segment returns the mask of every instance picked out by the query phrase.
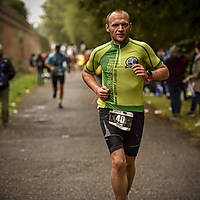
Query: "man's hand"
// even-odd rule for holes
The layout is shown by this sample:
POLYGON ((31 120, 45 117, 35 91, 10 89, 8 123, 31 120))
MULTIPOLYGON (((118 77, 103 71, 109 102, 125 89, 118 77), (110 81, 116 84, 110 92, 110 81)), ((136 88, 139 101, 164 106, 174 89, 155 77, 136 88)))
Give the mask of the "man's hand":
POLYGON ((50 64, 46 62, 45 61, 45 65, 53 72, 55 71, 55 68, 50 64))
POLYGON ((101 87, 98 87, 96 91, 96 95, 101 99, 104 101, 109 97, 109 89, 105 86, 101 87))
POLYGON ((137 77, 144 77, 144 79, 147 79, 148 77, 147 73, 146 72, 146 71, 142 65, 138 64, 133 64, 132 67, 133 72, 134 72, 137 77))
POLYGON ((183 84, 184 83, 190 82, 188 81, 192 78, 189 76, 187 77, 183 80, 183 84))
POLYGON ((52 67, 49 69, 53 72, 56 70, 54 69, 56 68, 52 67))

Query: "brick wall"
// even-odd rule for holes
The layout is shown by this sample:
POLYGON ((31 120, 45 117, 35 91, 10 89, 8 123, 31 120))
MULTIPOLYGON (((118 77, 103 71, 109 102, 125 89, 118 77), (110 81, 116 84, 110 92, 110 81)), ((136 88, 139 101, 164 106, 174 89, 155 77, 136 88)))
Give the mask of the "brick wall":
POLYGON ((14 10, 11 8, 5 5, 0 4, 0 43, 2 43, 4 47, 4 55, 12 60, 13 64, 18 71, 20 69, 27 70, 30 68, 28 62, 28 60, 31 54, 34 53, 36 54, 40 52, 40 50, 39 35, 35 32, 30 24, 20 15, 14 10))

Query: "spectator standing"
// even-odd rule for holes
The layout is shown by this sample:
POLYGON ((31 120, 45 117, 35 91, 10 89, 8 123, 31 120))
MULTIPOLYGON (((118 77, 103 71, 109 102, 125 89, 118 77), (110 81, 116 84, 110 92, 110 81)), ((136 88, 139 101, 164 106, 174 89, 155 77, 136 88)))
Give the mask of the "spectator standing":
POLYGON ((77 61, 76 66, 77 64, 78 68, 82 70, 85 62, 85 59, 84 52, 79 52, 77 56, 77 61))
MULTIPOLYGON (((194 117, 195 115, 196 106, 196 102, 195 93, 193 87, 194 83, 193 85, 193 81, 189 80, 191 81, 188 81, 188 89, 191 94, 191 103, 190 110, 186 115, 190 117, 194 117)), ((194 63, 196 55, 195 49, 194 52, 192 59, 192 62, 190 66, 189 75, 192 75, 194 72, 194 67, 195 67, 194 63)))
POLYGON ((2 103, 2 123, 4 127, 6 127, 8 123, 9 115, 9 82, 15 75, 15 70, 13 66, 11 61, 9 59, 4 57, 3 52, 3 46, 4 45, 0 44, 0 99, 2 103))
MULTIPOLYGON (((167 96, 169 96, 168 92, 168 88, 166 82, 166 80, 164 80, 160 81, 157 85, 156 92, 156 96, 161 96, 163 94, 167 96)), ((161 62, 162 60, 164 64, 166 60, 168 57, 169 59, 169 51, 167 50, 165 50, 162 48, 157 51, 157 55, 161 60, 161 62)))
POLYGON ((51 71, 50 70, 46 65, 46 60, 49 55, 49 53, 48 53, 43 56, 44 68, 46 68, 49 74, 51 71))
POLYGON ((35 67, 35 54, 34 53, 30 56, 29 61, 29 63, 31 67, 35 67))
POLYGON ((44 64, 44 60, 41 54, 38 54, 38 56, 35 61, 37 67, 38 75, 38 82, 39 86, 41 84, 43 84, 43 80, 44 66, 45 68, 44 64))
POLYGON ((185 77, 184 76, 186 71, 187 65, 187 61, 186 57, 182 56, 180 47, 178 47, 174 45, 170 49, 170 57, 167 59, 166 59, 165 63, 169 70, 170 75, 167 81, 168 86, 170 95, 170 97, 172 112, 173 116, 171 117, 175 118, 179 117, 181 109, 181 92, 184 88, 184 84, 183 81, 185 77))
POLYGON ((196 104, 199 104, 200 107, 200 42, 199 40, 195 42, 195 51, 196 55, 194 59, 193 70, 193 74, 189 75, 184 81, 185 82, 192 81, 192 83, 194 91, 194 96, 192 100, 191 108, 190 112, 193 112, 194 114, 195 110, 196 104))

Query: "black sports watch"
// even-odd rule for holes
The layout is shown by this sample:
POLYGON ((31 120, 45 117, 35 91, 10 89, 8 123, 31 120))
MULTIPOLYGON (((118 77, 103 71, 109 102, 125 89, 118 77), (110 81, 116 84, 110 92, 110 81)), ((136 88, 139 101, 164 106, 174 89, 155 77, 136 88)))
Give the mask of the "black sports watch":
POLYGON ((148 79, 152 79, 152 71, 150 70, 145 71, 147 72, 148 78, 148 79))

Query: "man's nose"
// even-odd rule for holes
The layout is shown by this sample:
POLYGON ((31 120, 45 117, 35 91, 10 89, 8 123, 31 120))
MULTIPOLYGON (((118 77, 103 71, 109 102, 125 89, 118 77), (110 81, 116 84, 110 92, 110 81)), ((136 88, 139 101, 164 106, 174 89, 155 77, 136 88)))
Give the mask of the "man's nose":
POLYGON ((121 25, 119 25, 118 29, 119 31, 123 31, 124 27, 121 25))

